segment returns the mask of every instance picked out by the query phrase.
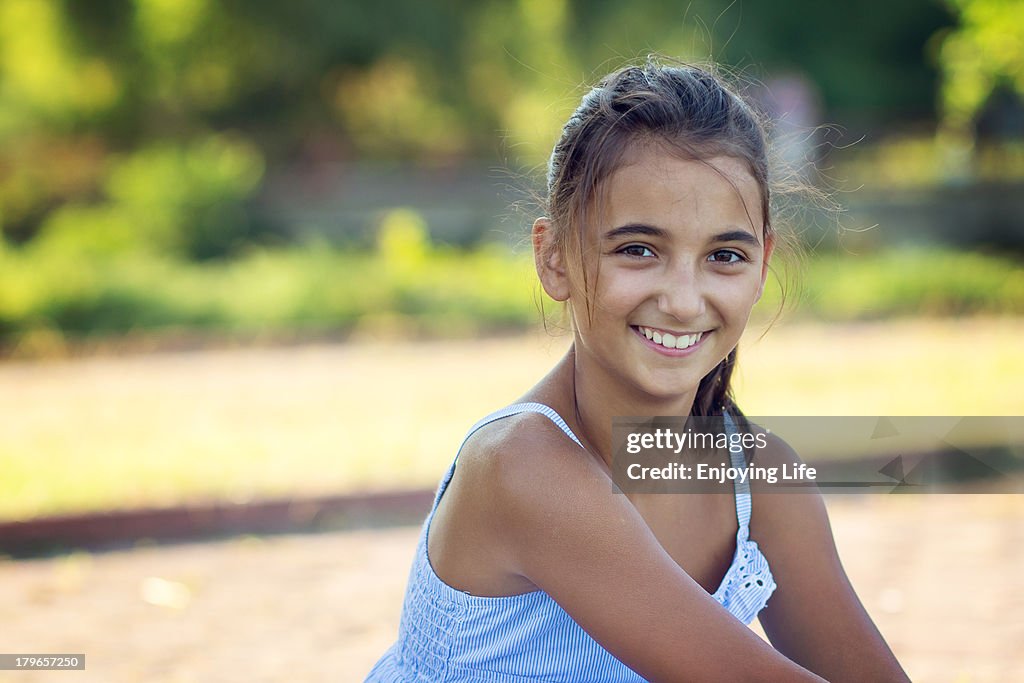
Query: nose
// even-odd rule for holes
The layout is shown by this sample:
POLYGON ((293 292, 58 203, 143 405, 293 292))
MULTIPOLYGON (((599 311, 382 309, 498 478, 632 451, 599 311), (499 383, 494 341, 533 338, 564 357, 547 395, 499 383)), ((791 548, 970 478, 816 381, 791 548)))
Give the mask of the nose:
POLYGON ((661 312, 671 316, 683 323, 703 319, 706 309, 706 300, 701 276, 699 270, 681 264, 668 270, 662 284, 658 297, 658 307, 661 312))

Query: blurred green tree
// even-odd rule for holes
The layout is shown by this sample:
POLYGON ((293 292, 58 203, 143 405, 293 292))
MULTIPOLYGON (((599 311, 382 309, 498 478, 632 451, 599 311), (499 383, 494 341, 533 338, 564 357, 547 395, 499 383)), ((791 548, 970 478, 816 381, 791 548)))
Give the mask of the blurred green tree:
POLYGON ((907 0, 897 3, 748 2, 729 5, 700 0, 684 5, 668 0, 648 0, 640 5, 613 0, 390 0, 378 3, 301 0, 289 3, 267 0, 0 0, 0 229, 6 240, 23 243, 37 237, 51 248, 107 252, 141 247, 192 258, 228 257, 246 244, 273 235, 250 208, 266 167, 354 158, 385 160, 458 160, 503 157, 504 165, 540 164, 583 85, 608 69, 651 52, 775 70, 799 67, 821 87, 830 122, 885 122, 896 116, 931 116, 937 94, 935 67, 924 60, 926 38, 953 20, 940 0, 907 0))
POLYGON ((960 18, 959 27, 939 36, 941 45, 939 57, 944 79, 942 91, 942 122, 955 134, 966 134, 973 120, 989 98, 1001 85, 1024 97, 1024 3, 1019 0, 949 0, 951 5, 956 8, 960 18))

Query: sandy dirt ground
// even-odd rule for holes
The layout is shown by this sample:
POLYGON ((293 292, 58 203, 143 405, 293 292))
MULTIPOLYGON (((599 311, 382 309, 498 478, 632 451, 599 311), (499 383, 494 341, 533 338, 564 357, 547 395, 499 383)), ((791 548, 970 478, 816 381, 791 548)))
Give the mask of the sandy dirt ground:
MULTIPOLYGON (((324 534, 247 538, 0 563, 0 651, 11 653, 73 652, 87 655, 85 672, 0 672, 0 681, 117 682, 175 683, 189 681, 359 681, 395 636, 405 581, 418 529, 405 527, 324 534)), ((1024 497, 988 495, 879 496, 834 496, 827 501, 844 565, 867 608, 914 681, 964 683, 1024 681, 1024 497)))
MULTIPOLYGON (((279 496, 294 497, 433 486, 450 461, 466 429, 484 415, 510 403, 549 371, 568 346, 568 337, 529 336, 455 341, 389 341, 172 352, 31 362, 0 362, 0 519, 24 519, 35 515, 223 500, 241 502, 279 496)), ((761 340, 757 325, 748 330, 735 379, 746 415, 1024 415, 1024 354, 1019 353, 1024 318, 997 319, 903 320, 844 325, 780 324, 761 340)))

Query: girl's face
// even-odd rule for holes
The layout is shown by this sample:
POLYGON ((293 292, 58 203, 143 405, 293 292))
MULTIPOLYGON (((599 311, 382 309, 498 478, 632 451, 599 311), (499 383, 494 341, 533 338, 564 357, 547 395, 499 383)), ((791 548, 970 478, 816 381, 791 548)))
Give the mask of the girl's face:
POLYGON ((738 343, 752 308, 763 291, 772 244, 765 239, 759 186, 741 160, 726 156, 697 161, 684 160, 652 145, 636 146, 627 153, 624 164, 605 183, 606 203, 590 233, 583 264, 592 280, 597 272, 589 318, 582 293, 568 286, 568 297, 576 325, 577 355, 585 362, 602 367, 613 386, 620 383, 655 399, 679 398, 695 391, 701 379, 715 368, 738 343))

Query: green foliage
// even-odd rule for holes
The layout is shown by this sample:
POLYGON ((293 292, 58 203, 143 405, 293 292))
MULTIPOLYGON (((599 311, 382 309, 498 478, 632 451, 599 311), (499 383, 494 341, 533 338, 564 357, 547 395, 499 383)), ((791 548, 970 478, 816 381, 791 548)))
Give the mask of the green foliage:
POLYGON ((186 145, 156 144, 112 161, 104 185, 106 201, 100 204, 70 203, 60 207, 49 215, 34 243, 36 250, 82 256, 128 254, 144 251, 196 258, 226 255, 252 237, 246 217, 241 212, 241 203, 256 186, 262 176, 262 160, 258 152, 247 143, 222 136, 212 136, 186 145))
POLYGON ((1024 97, 1024 3, 1019 0, 947 0, 958 10, 961 25, 944 36, 941 42, 940 61, 944 77, 942 93, 943 113, 946 125, 954 132, 963 134, 974 116, 997 87, 1002 84, 1008 85, 1024 97))
POLYGON ((192 263, 145 251, 129 256, 41 249, 0 251, 0 333, 7 344, 44 332, 75 338, 194 329, 217 333, 294 332, 363 329, 374 332, 408 331, 442 335, 464 335, 488 329, 527 327, 536 317, 529 261, 498 248, 484 248, 467 253, 420 244, 418 252, 392 242, 390 248, 375 252, 338 251, 321 245, 274 250, 252 250, 238 260, 192 263))
MULTIPOLYGON (((584 84, 608 69, 653 51, 694 61, 710 57, 734 65, 755 64, 774 74, 801 67, 822 87, 830 122, 844 123, 842 113, 930 112, 935 98, 934 68, 922 59, 928 37, 951 20, 937 0, 907 0, 861 11, 809 0, 724 6, 705 0, 688 3, 648 0, 640 5, 607 1, 539 0, 355 3, 315 0, 294 4, 262 0, 98 0, 84 4, 49 0, 0 0, 0 228, 19 243, 38 234, 62 208, 113 204, 111 220, 121 226, 132 221, 140 191, 118 196, 117 185, 147 185, 161 194, 157 219, 136 240, 201 256, 223 254, 239 241, 250 241, 254 227, 245 202, 260 190, 260 179, 239 181, 211 203, 203 175, 183 161, 212 139, 229 140, 254 169, 307 158, 335 160, 354 154, 375 159, 509 158, 512 166, 541 163, 584 84), (187 221, 181 216, 182 205, 209 207, 187 221), (129 168, 134 180, 115 182, 116 167, 129 168)), ((107 249, 130 240, 125 235, 81 239, 91 248, 107 249)), ((99 214, 70 212, 58 222, 67 227, 76 215, 93 226, 99 214)))
POLYGON ((88 119, 110 108, 121 95, 119 83, 109 63, 76 48, 74 37, 76 28, 59 3, 49 0, 4 0, 0 5, 0 72, 3 78, 0 94, 0 139, 43 122, 62 128, 75 120, 88 119))
MULTIPOLYGON (((60 350, 61 340, 194 330, 213 335, 275 333, 290 335, 331 331, 458 337, 496 329, 527 329, 539 323, 538 291, 531 258, 493 245, 467 252, 432 245, 418 233, 415 214, 400 212, 387 218, 376 251, 340 251, 324 245, 252 250, 235 260, 192 263, 145 251, 127 255, 8 249, 0 251, 0 338, 9 351, 45 354, 60 350)), ((797 278, 803 285, 787 297, 794 316, 837 321, 923 315, 1024 314, 1024 275, 1016 261, 976 253, 929 249, 889 251, 862 258, 836 254, 817 256, 797 278)), ((768 318, 779 308, 780 292, 773 279, 755 313, 768 318)))
POLYGON ((932 36, 955 25, 955 20, 941 0, 902 0, 898 2, 855 2, 844 5, 814 0, 790 0, 782 3, 762 2, 736 3, 721 13, 706 7, 703 17, 717 17, 715 34, 709 38, 722 48, 716 57, 728 64, 750 65, 777 75, 789 71, 806 74, 821 91, 824 108, 824 122, 864 130, 892 121, 930 118, 939 86, 938 68, 926 58, 932 36))
POLYGON ((430 240, 426 224, 417 212, 407 209, 397 209, 386 214, 379 227, 377 246, 378 252, 387 264, 396 269, 413 268, 421 264, 428 255, 430 248, 430 240))
MULTIPOLYGON (((797 274, 798 288, 786 302, 798 316, 835 321, 875 319, 897 316, 960 316, 980 313, 1014 315, 1024 314, 1024 272, 1015 258, 936 248, 903 248, 862 256, 833 253, 816 256, 808 263, 805 272, 797 274)), ((763 315, 777 311, 782 302, 778 282, 771 280, 758 311, 763 315)))

